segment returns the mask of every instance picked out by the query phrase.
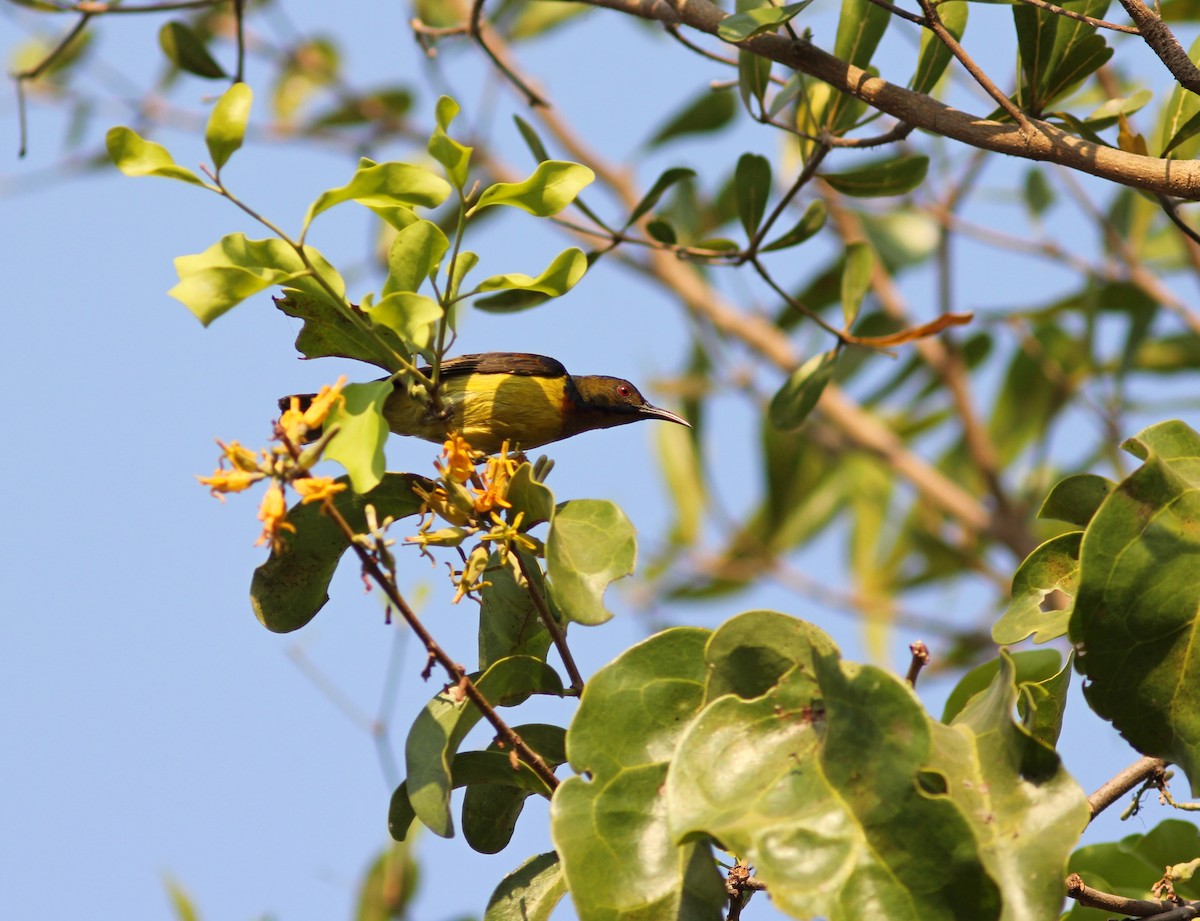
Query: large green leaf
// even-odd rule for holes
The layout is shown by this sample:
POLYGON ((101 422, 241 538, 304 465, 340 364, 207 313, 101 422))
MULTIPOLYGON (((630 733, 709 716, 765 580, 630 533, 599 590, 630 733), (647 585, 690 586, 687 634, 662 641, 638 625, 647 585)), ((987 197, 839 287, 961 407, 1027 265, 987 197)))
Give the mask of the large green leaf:
POLYGON ((1042 681, 1057 674, 1062 666, 1062 655, 1056 650, 1031 650, 1007 654, 1004 658, 998 657, 967 672, 959 681, 948 697, 941 718, 944 723, 949 723, 960 714, 972 698, 988 689, 992 685, 1004 662, 1009 660, 1015 668, 1015 680, 1017 684, 1042 681))
POLYGON ((536 216, 551 216, 557 214, 573 202, 581 191, 594 180, 594 172, 587 167, 573 162, 549 160, 538 164, 533 174, 521 182, 509 183, 495 183, 484 190, 469 213, 475 213, 489 206, 504 205, 518 208, 536 216))
MULTIPOLYGON (((496 553, 489 560, 489 571, 486 584, 480 593, 481 603, 478 643, 479 666, 483 669, 500 659, 515 655, 523 655, 545 660, 551 639, 536 610, 526 587, 518 583, 513 571, 516 551, 510 551, 509 565, 502 566, 496 553)), ((530 569, 540 571, 535 563, 530 569)), ((539 584, 539 589, 544 593, 544 585, 539 584)))
POLYGON ((228 76, 225 71, 208 51, 201 36, 186 22, 176 20, 165 23, 160 29, 158 35, 160 47, 173 64, 186 72, 208 79, 222 79, 228 76))
POLYGON ((217 171, 223 167, 233 153, 241 147, 243 141, 252 103, 252 92, 248 84, 239 82, 232 85, 220 98, 214 106, 206 127, 206 144, 217 171))
POLYGON ((1176 762, 1187 772, 1194 794, 1200 792, 1200 649, 1194 639, 1200 627, 1200 497, 1200 435, 1180 421, 1168 421, 1148 428, 1122 446, 1144 462, 1109 495, 1091 520, 1081 547, 1079 587, 1070 624, 1070 639, 1078 645, 1077 667, 1089 677, 1084 689, 1088 703, 1142 753, 1176 762))
POLYGON ((569 731, 567 745, 570 764, 577 773, 556 789, 551 806, 551 831, 580 921, 718 921, 725 898, 710 850, 705 844, 675 844, 668 834, 664 785, 677 739, 703 703, 706 670, 703 653, 709 632, 698 628, 675 628, 656 635, 628 650, 589 679, 569 731))
POLYGON ((973 828, 984 868, 1001 889, 1004 921, 1035 921, 1055 917, 1061 904, 1068 856, 1091 818, 1085 793, 1062 767, 1053 749, 1011 718, 1017 697, 1016 667, 1008 655, 1001 652, 999 672, 986 691, 973 697, 948 727, 935 724, 935 756, 929 769, 942 774, 949 797, 973 828))
MULTIPOLYGON (((450 793, 454 786, 452 762, 460 744, 470 730, 482 717, 481 711, 468 699, 451 688, 437 694, 419 714, 406 740, 407 794, 416 815, 434 833, 444 837, 453 836, 453 823, 450 813, 450 793)), ((478 690, 492 706, 512 706, 522 702, 535 692, 561 694, 562 686, 557 674, 543 661, 528 656, 515 656, 493 663, 482 675, 472 676, 478 690)))
POLYGON ((741 156, 736 167, 735 183, 738 213, 748 238, 753 238, 764 216, 766 205, 771 189, 771 169, 769 161, 760 155, 747 153, 741 156))
POLYGON ((433 222, 426 220, 417 220, 397 232, 388 252, 388 276, 381 293, 385 295, 394 292, 415 292, 436 273, 443 257, 449 248, 449 242, 444 232, 433 222))
POLYGON ((1106 497, 1116 488, 1116 484, 1106 478, 1092 474, 1079 474, 1066 478, 1055 485, 1051 490, 1038 513, 1038 518, 1066 522, 1082 528, 1086 527, 1106 497))
POLYGON ((422 206, 432 208, 442 204, 450 194, 451 187, 445 180, 423 167, 401 162, 390 162, 378 164, 364 157, 348 184, 324 191, 310 206, 304 222, 305 228, 319 214, 341 203, 355 201, 367 207, 385 208, 422 206))
MULTIPOLYGON (((297 505, 288 510, 288 520, 296 529, 294 533, 282 533, 280 544, 255 571, 250 588, 251 605, 259 621, 273 632, 282 633, 293 631, 307 624, 328 599, 327 590, 340 559, 350 546, 350 541, 317 504, 297 505)), ((367 530, 365 509, 368 504, 375 506, 379 520, 389 516, 400 518, 418 513, 422 502, 412 489, 417 483, 427 490, 432 489, 432 481, 414 474, 386 473, 378 486, 364 495, 346 489, 333 497, 334 505, 357 534, 367 530)))
POLYGON ((833 377, 840 351, 836 348, 810 358, 794 371, 773 398, 769 406, 768 415, 771 425, 784 431, 794 431, 801 427, 817 404, 826 387, 833 377))
POLYGON ((658 146, 669 140, 679 137, 697 133, 707 133, 719 130, 732 121, 737 111, 737 104, 732 92, 723 90, 719 91, 706 90, 690 102, 674 117, 668 121, 646 144, 650 147, 658 146))
POLYGON ((852 197, 882 197, 906 194, 920 185, 924 180, 928 170, 929 158, 922 155, 906 155, 868 164, 850 171, 834 174, 822 173, 821 178, 837 191, 852 197))
POLYGON ((825 917, 837 921, 879 916, 894 921, 953 919, 984 921, 1000 917, 1000 894, 984 868, 969 820, 946 796, 926 796, 917 783, 934 751, 931 723, 908 686, 879 669, 840 662, 827 641, 802 653, 764 695, 747 700, 730 695, 717 698, 692 720, 680 742, 666 785, 671 831, 676 841, 709 834, 756 869, 775 905, 795 918, 825 917))
POLYGON ((106 148, 112 162, 124 174, 131 177, 152 176, 175 179, 198 185, 205 184, 194 172, 177 164, 165 146, 144 139, 131 129, 123 126, 110 128, 106 135, 106 148))
MULTIPOLYGON (((291 245, 274 238, 252 240, 239 232, 226 236, 202 253, 177 257, 173 263, 180 281, 167 293, 181 302, 206 326, 245 299, 268 288, 284 284, 301 285, 311 272, 291 245)), ((344 284, 336 271, 314 248, 306 246, 304 250, 309 263, 340 293, 344 292, 344 284)))
POLYGON ((347 385, 342 392, 343 399, 335 404, 324 424, 328 430, 337 430, 325 449, 323 458, 340 463, 347 470, 353 490, 358 493, 365 493, 375 488, 384 476, 385 461, 383 449, 388 433, 387 424, 382 415, 383 404, 393 391, 393 385, 390 379, 368 383, 347 385))
POLYGON ((570 620, 590 625, 600 624, 613 615, 603 606, 603 596, 610 583, 633 572, 636 559, 636 541, 634 527, 620 508, 610 501, 583 499, 562 503, 555 513, 546 542, 546 560, 550 594, 559 610, 570 620))

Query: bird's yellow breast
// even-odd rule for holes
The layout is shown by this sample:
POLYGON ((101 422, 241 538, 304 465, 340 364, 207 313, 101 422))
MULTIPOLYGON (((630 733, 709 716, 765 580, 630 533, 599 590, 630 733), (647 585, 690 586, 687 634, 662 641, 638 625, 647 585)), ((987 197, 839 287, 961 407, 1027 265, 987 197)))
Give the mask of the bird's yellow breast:
POLYGON ((439 394, 442 405, 450 411, 449 420, 443 421, 433 416, 424 404, 409 397, 405 391, 398 390, 385 403, 384 414, 392 431, 436 442, 444 441, 452 432, 461 435, 476 449, 489 453, 496 453, 506 439, 513 448, 533 449, 562 437, 566 386, 566 378, 499 373, 452 376, 442 381, 439 394))

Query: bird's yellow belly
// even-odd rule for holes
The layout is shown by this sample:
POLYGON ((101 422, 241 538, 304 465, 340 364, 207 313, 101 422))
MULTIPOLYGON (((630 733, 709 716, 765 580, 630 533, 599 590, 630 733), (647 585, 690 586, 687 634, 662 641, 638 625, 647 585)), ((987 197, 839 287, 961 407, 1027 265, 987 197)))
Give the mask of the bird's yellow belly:
POLYGON ((425 406, 399 391, 386 402, 384 412, 392 431, 438 442, 445 440, 452 432, 461 435, 476 449, 490 454, 498 451, 506 439, 512 448, 532 449, 562 437, 565 383, 563 379, 505 374, 473 374, 446 379, 441 390, 441 401, 450 411, 450 419, 444 422, 431 417, 425 406))

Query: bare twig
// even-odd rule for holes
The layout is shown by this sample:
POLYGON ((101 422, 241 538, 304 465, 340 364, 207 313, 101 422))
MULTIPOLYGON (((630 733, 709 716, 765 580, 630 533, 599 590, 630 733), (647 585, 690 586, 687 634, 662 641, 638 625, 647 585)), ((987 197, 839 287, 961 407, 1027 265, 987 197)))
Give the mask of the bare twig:
POLYGON ((1042 9, 1060 16, 1089 24, 1099 28, 1130 34, 1140 34, 1139 29, 1091 17, 1042 0, 1020 0, 1020 2, 1042 9))
POLYGON ((1168 763, 1162 759, 1144 757, 1110 779, 1089 796, 1088 801, 1090 815, 1093 818, 1122 796, 1140 784, 1163 772, 1168 763))
POLYGON ((920 673, 930 660, 930 654, 927 645, 920 641, 916 641, 909 646, 911 659, 905 680, 914 690, 920 673))
POLYGON ((83 13, 72 28, 64 36, 47 54, 42 60, 35 65, 12 75, 15 82, 18 103, 19 139, 18 158, 25 158, 27 151, 27 125, 24 83, 37 79, 43 74, 57 61, 76 38, 81 35, 93 15, 92 13, 83 13))
POLYGON ((484 35, 485 28, 482 19, 482 12, 485 0, 475 0, 472 9, 470 24, 470 35, 501 72, 520 93, 524 96, 531 107, 548 107, 548 103, 542 96, 533 90, 489 44, 484 35))
POLYGON ((567 644, 565 634, 558 624, 538 586, 521 551, 514 551, 522 574, 526 581, 527 591, 542 622, 550 635, 568 673, 573 691, 578 695, 583 690, 584 682, 567 644))
POLYGON ((1199 903, 1180 903, 1163 900, 1133 899, 1093 889, 1085 885, 1079 874, 1071 874, 1066 881, 1068 897, 1074 899, 1084 906, 1135 917, 1156 917, 1164 921, 1197 917, 1196 907, 1199 903), (1191 914, 1175 914, 1175 910, 1191 907, 1191 914))

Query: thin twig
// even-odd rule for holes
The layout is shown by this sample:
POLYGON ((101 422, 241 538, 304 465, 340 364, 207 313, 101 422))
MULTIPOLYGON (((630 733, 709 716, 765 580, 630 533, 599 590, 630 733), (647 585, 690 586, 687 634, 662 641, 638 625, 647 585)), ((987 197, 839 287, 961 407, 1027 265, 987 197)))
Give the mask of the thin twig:
POLYGON ((245 54, 245 37, 244 22, 245 0, 233 0, 235 18, 237 59, 234 83, 244 82, 245 54))
POLYGON ((925 19, 911 12, 896 6, 886 0, 869 0, 875 5, 886 10, 890 13, 913 24, 925 27, 927 23, 925 19))
POLYGON ((93 13, 83 13, 77 22, 42 60, 32 67, 12 75, 16 85, 19 114, 19 139, 18 158, 25 158, 27 151, 27 131, 26 102, 23 84, 27 81, 36 80, 59 59, 69 46, 83 31, 92 17, 93 13))
POLYGON ((811 181, 830 148, 825 144, 818 144, 809 157, 803 168, 789 189, 781 198, 771 213, 761 224, 743 255, 743 259, 753 259, 757 254, 758 250, 769 231, 800 190, 811 181))
POLYGON ((1033 127, 1028 118, 973 60, 953 35, 942 22, 936 9, 930 0, 918 0, 924 13, 925 24, 946 47, 996 103, 1025 130, 1032 132, 1033 127))
POLYGON ((548 107, 548 102, 525 83, 499 55, 489 45, 484 36, 484 25, 482 19, 482 13, 485 0, 474 0, 470 21, 470 32, 471 36, 514 87, 525 96, 530 106, 535 107, 548 107))
POLYGON ((915 689, 920 672, 930 662, 930 654, 927 645, 919 640, 909 645, 911 660, 905 679, 911 688, 915 689))
POLYGON ((1042 9, 1060 16, 1088 24, 1096 27, 1129 34, 1140 34, 1139 28, 1119 24, 1095 18, 1055 5, 1044 0, 1020 0, 1020 2, 1042 9))
POLYGON ((567 644, 565 635, 558 623, 536 583, 523 555, 520 551, 514 551, 522 574, 526 581, 527 591, 542 622, 550 635, 570 678, 572 690, 577 694, 582 693, 584 682, 567 644))
POLYGON ((1158 758, 1143 757, 1110 779, 1088 797, 1089 814, 1093 818, 1117 800, 1135 787, 1163 771, 1167 767, 1167 762, 1158 758))
POLYGON ((1175 915, 1174 910, 1190 905, 1194 906, 1200 903, 1179 903, 1163 900, 1132 899, 1115 894, 1103 892, 1086 886, 1079 874, 1071 874, 1066 881, 1067 895, 1084 906, 1134 917, 1162 917, 1181 918, 1197 918, 1196 912, 1184 915, 1175 915))

